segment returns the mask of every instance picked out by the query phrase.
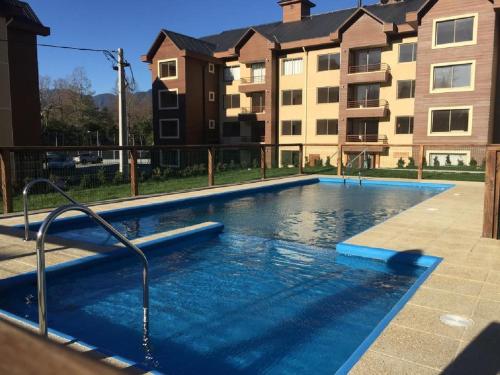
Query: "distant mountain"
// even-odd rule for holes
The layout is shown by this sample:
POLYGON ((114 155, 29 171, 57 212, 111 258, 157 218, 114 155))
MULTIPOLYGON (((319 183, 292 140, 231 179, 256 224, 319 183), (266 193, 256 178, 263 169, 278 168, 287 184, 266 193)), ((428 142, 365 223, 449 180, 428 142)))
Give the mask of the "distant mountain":
MULTIPOLYGON (((94 101, 96 105, 99 109, 107 108, 110 109, 114 109, 117 105, 117 95, 110 93, 103 93, 105 94, 100 94, 93 96, 94 101)), ((137 100, 137 101, 142 102, 151 102, 152 92, 150 89, 149 91, 145 91, 137 92, 133 94, 137 100)))

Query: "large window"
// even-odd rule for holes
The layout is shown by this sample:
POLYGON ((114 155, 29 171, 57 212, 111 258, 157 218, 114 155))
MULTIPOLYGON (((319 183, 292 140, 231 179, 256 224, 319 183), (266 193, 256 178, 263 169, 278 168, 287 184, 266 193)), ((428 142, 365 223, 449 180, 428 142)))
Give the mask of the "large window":
POLYGON ((240 80, 240 67, 238 66, 232 66, 230 67, 226 67, 224 70, 224 80, 229 83, 235 81, 235 80, 238 81, 240 80))
POLYGON ((166 138, 164 139, 173 138, 179 138, 179 120, 177 119, 161 119, 159 123, 160 123, 160 138, 166 138))
POLYGON ((440 66, 433 66, 433 85, 432 90, 461 89, 467 89, 472 87, 473 83, 472 84, 473 63, 468 63, 462 64, 440 66))
POLYGON ((171 109, 177 109, 178 107, 178 90, 176 89, 174 90, 160 90, 158 91, 159 99, 159 108, 160 110, 171 109))
POLYGON ((281 164, 283 167, 294 166, 298 166, 299 164, 299 156, 300 156, 298 151, 281 151, 281 164))
POLYGON ((318 55, 318 70, 319 72, 323 71, 336 70, 340 69, 340 55, 339 53, 336 53, 332 54, 318 55))
POLYGON ((414 117, 407 116, 403 116, 401 117, 396 117, 396 129, 395 133, 398 134, 413 134, 414 118, 414 117))
POLYGON ((416 61, 417 48, 417 44, 415 43, 408 43, 404 44, 400 44, 399 51, 399 62, 402 63, 411 62, 416 61))
POLYGON ((177 59, 172 59, 170 60, 161 61, 157 64, 159 64, 159 74, 161 79, 173 79, 177 78, 177 59))
POLYGON ((283 60, 282 71, 282 75, 295 75, 302 74, 303 68, 303 59, 301 58, 295 58, 291 59, 287 59, 283 60))
POLYGON ((223 125, 223 137, 240 137, 240 123, 238 122, 224 122, 223 125))
POLYGON ((475 16, 470 16, 461 18, 439 21, 435 22, 434 46, 444 46, 452 44, 469 44, 474 42, 475 36, 475 16))
POLYGON ((285 120, 287 121, 282 121, 282 135, 301 135, 302 122, 299 120, 285 120))
POLYGON ((467 135, 470 131, 470 122, 471 108, 461 108, 459 109, 431 109, 431 126, 430 130, 431 134, 440 134, 447 135, 443 133, 462 135, 467 135))
POLYGON ((316 134, 319 135, 337 135, 338 133, 338 120, 336 119, 319 119, 318 121, 317 119, 316 134))
POLYGON ((240 108, 240 95, 238 94, 233 94, 229 95, 225 95, 224 105, 226 109, 239 108, 240 108))
POLYGON ((282 104, 283 106, 292 105, 301 105, 302 103, 302 90, 286 90, 282 91, 282 104))
POLYGON ((415 98, 415 80, 401 80, 397 82, 397 98, 400 99, 411 98, 415 98))
POLYGON ((321 87, 317 89, 317 103, 319 104, 332 103, 338 103, 339 101, 339 87, 321 87))
POLYGON ((372 49, 366 49, 354 50, 352 53, 352 58, 353 62, 349 72, 355 73, 373 71, 377 71, 381 69, 381 48, 374 48, 372 49))

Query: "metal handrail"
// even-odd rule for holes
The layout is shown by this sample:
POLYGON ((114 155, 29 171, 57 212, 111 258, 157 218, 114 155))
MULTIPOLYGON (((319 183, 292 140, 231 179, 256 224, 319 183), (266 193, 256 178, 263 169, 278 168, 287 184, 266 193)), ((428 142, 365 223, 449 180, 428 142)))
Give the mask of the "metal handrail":
POLYGON ((64 205, 51 212, 42 223, 37 234, 36 246, 37 260, 37 288, 38 304, 39 328, 41 336, 47 336, 48 331, 47 320, 46 280, 45 261, 45 242, 47 233, 50 226, 59 216, 69 211, 80 211, 93 219, 98 224, 125 246, 138 254, 141 258, 143 265, 143 329, 145 341, 149 336, 149 266, 148 261, 144 253, 100 216, 87 207, 79 204, 64 205))
POLYGON ((354 100, 349 100, 347 103, 347 108, 349 109, 366 108, 387 107, 388 105, 388 101, 384 99, 352 99, 354 100))
POLYGON ((25 234, 24 241, 30 241, 29 221, 28 212, 29 211, 28 204, 28 197, 30 189, 35 185, 41 183, 45 183, 52 187, 69 201, 74 204, 78 204, 78 202, 76 201, 67 194, 53 182, 47 179, 43 178, 38 178, 27 183, 23 190, 23 202, 24 220, 25 234))
POLYGON ((349 70, 349 74, 357 73, 378 72, 383 72, 388 71, 390 70, 390 66, 388 64, 384 63, 377 63, 375 64, 366 64, 354 66, 350 66, 348 70, 349 70))
MULTIPOLYGON (((345 170, 348 168, 352 168, 353 164, 356 160, 360 158, 360 156, 364 154, 366 155, 366 153, 368 149, 364 149, 363 151, 359 153, 356 157, 347 163, 346 168, 341 171, 343 171, 342 176, 343 174, 343 181, 345 185, 346 180, 345 175, 345 170)), ((358 174, 360 186, 361 185, 362 181, 361 171, 360 173, 358 174)))
POLYGON ((265 82, 265 75, 258 75, 254 76, 248 77, 243 77, 240 79, 240 83, 244 85, 245 84, 264 84, 265 82))

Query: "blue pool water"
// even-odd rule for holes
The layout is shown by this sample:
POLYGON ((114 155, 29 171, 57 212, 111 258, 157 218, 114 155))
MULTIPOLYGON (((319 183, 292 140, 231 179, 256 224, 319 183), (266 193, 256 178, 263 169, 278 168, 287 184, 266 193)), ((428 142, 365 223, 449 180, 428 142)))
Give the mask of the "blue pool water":
MULTIPOLYGON (((141 268, 135 257, 119 259, 61 275, 48 275, 48 305, 49 327, 70 335, 110 353, 114 353, 168 374, 333 374, 346 361, 423 273, 425 268, 407 265, 395 259, 384 262, 340 255, 334 249, 336 244, 444 190, 440 188, 408 188, 385 186, 364 186, 321 183, 235 197, 216 199, 174 207, 156 206, 133 214, 121 213, 110 220, 131 239, 206 221, 219 221, 225 224, 225 233, 212 239, 155 249, 147 254, 151 265, 151 347, 146 354, 142 345, 141 268)), ((1 291, 0 308, 30 320, 37 321, 36 292, 34 282, 1 291)), ((109 244, 110 240, 100 229, 86 223, 77 226, 67 223, 56 228, 57 235, 78 240, 109 244)))

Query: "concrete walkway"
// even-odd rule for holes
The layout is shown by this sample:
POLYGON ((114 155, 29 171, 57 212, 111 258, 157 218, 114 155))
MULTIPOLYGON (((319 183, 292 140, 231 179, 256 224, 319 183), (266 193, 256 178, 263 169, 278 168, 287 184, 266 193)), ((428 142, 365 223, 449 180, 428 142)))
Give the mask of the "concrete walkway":
MULTIPOLYGON (((481 239, 484 183, 456 182, 456 187, 426 201, 375 227, 352 238, 348 242, 360 245, 416 252, 443 257, 444 261, 391 323, 353 369, 352 374, 437 374, 442 372, 452 374, 500 374, 500 357, 498 350, 500 346, 500 241, 481 239), (443 314, 452 314, 472 319, 473 324, 470 328, 450 327, 439 321, 443 314)), ((7 226, 23 223, 22 217, 0 218, 0 279, 35 269, 34 242, 26 243, 21 240, 22 231, 12 229, 7 226)), ((93 207, 98 211, 216 193, 222 191, 245 189, 310 178, 305 176, 280 180, 260 182, 249 184, 107 204, 93 207)), ((51 238, 47 256, 47 264, 53 264, 104 251, 109 251, 109 248, 51 238)), ((42 220, 46 213, 32 215, 31 221, 42 220)))

